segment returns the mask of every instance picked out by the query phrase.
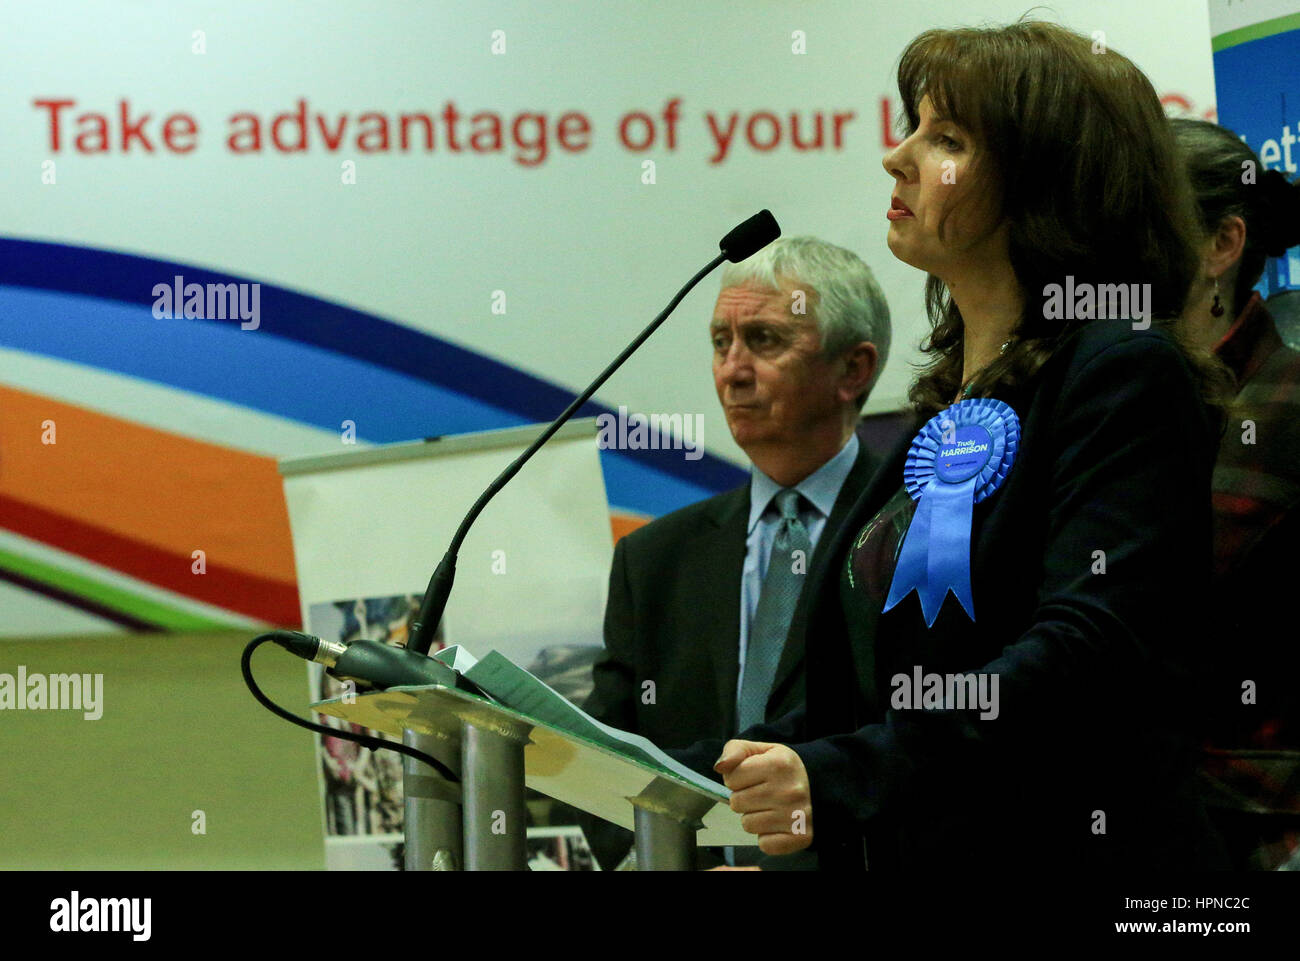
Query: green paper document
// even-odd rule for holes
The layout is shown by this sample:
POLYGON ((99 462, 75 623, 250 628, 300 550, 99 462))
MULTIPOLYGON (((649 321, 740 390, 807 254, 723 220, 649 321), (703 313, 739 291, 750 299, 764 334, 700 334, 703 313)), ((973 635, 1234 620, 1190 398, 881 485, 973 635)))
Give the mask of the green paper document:
POLYGON ((728 799, 731 793, 725 786, 690 769, 668 756, 665 752, 643 736, 616 729, 596 720, 532 674, 496 651, 491 651, 481 659, 476 659, 461 647, 453 645, 438 652, 432 656, 504 706, 564 732, 584 739, 620 755, 674 775, 719 798, 728 799))

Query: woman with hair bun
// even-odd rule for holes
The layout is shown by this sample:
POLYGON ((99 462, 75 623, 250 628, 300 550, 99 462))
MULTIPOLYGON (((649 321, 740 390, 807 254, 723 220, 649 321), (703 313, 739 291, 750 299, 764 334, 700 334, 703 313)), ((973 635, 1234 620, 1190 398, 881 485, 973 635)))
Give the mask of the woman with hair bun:
POLYGON ((772 724, 672 753, 693 768, 723 776, 744 826, 768 855, 812 847, 827 870, 928 871, 960 863, 990 872, 1215 868, 1226 865, 1222 847, 1195 792, 1194 678, 1203 666, 1202 631, 1211 562, 1210 474, 1220 435, 1227 371, 1185 338, 1178 321, 1198 266, 1195 209, 1164 112, 1149 81, 1125 56, 1055 24, 1023 21, 1002 28, 925 31, 908 45, 897 69, 907 135, 884 159, 893 195, 879 189, 872 207, 888 217, 887 242, 895 257, 927 273, 928 360, 909 392, 916 420, 811 568, 800 602, 809 612, 799 643, 806 657, 806 706, 772 724))
POLYGON ((1300 583, 1300 353, 1285 346, 1259 293, 1254 291, 1269 257, 1278 257, 1300 242, 1300 188, 1275 169, 1264 172, 1256 154, 1228 129, 1205 121, 1175 120, 1172 127, 1199 207, 1201 264, 1184 312, 1186 328, 1196 342, 1214 351, 1236 376, 1236 392, 1213 475, 1214 535, 1214 669, 1206 696, 1208 711, 1203 787, 1212 818, 1226 841, 1233 868, 1270 870, 1293 860, 1300 868, 1300 646, 1293 641, 1294 630, 1277 630, 1278 608, 1300 583))

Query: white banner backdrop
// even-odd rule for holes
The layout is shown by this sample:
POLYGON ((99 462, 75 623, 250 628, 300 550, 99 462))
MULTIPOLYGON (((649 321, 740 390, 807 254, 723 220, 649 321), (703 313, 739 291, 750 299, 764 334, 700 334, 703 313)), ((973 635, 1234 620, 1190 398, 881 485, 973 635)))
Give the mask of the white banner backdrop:
MULTIPOLYGON (((892 182, 880 165, 890 134, 883 122, 890 103, 897 118, 893 70, 905 43, 927 27, 1010 22, 1031 8, 1024 0, 722 4, 681 0, 641 3, 490 1, 469 3, 155 3, 105 4, 56 0, 6 24, 2 44, 5 205, 6 233, 158 255, 277 283, 388 316, 578 390, 714 252, 724 231, 761 207, 771 207, 787 234, 812 233, 860 252, 877 273, 893 310, 897 347, 868 410, 893 409, 904 396, 925 324, 920 273, 893 260, 884 243, 892 182), (57 186, 41 185, 44 163, 56 163, 57 186), (506 313, 492 312, 496 291, 505 293, 506 313)), ((1134 58, 1177 111, 1202 116, 1214 103, 1205 0, 1060 0, 1037 14, 1093 34, 1134 58)), ((636 410, 703 413, 709 451, 741 464, 712 392, 706 323, 717 288, 706 283, 597 399, 636 410)))
MULTIPOLYGON (((7 4, 0 44, 3 204, 0 232, 0 591, 23 632, 286 623, 296 608, 288 532, 271 459, 339 450, 341 425, 353 423, 360 446, 540 422, 558 413, 716 251, 719 237, 758 208, 771 208, 786 234, 814 234, 858 252, 876 272, 892 309, 894 345, 867 411, 901 407, 926 330, 921 273, 894 260, 885 243, 891 180, 882 167, 899 115, 893 72, 905 44, 928 27, 1010 23, 1030 9, 1025 0, 642 2, 510 0, 309 3, 47 0, 37 7, 7 4), (186 316, 154 295, 184 284, 237 285, 246 317, 186 316), (31 424, 64 425, 57 460, 31 424), (206 578, 190 576, 194 550, 215 552, 206 578)), ((594 398, 599 407, 702 423, 703 458, 619 448, 599 454, 617 531, 743 482, 745 464, 715 400, 707 327, 718 285, 709 279, 594 398)), ((1035 10, 1128 54, 1148 73, 1171 113, 1214 116, 1208 13, 1204 0, 1060 0, 1035 10)))

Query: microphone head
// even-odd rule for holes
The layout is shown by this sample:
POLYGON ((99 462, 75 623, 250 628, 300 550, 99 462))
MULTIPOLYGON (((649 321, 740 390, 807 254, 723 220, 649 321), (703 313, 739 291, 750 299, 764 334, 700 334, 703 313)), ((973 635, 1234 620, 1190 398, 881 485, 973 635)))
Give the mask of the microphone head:
POLYGON ((781 235, 779 226, 769 210, 764 209, 732 229, 720 242, 720 248, 728 261, 735 263, 750 257, 776 239, 781 235))

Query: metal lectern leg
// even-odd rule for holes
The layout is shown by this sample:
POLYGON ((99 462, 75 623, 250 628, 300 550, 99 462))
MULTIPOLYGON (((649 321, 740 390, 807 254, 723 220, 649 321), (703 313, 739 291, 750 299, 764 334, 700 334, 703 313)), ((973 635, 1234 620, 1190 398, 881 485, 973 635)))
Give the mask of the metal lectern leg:
MULTIPOLYGON (((405 844, 404 861, 406 871, 460 870, 463 865, 461 795, 460 785, 447 781, 425 763, 403 755, 404 821, 405 844)), ((459 746, 452 740, 405 729, 403 733, 403 743, 431 755, 459 774, 461 765, 459 746)))
POLYGON ((658 812, 642 806, 634 802, 635 848, 638 871, 690 871, 696 869, 696 832, 698 824, 685 822, 670 815, 658 812))
POLYGON ((467 722, 462 724, 462 771, 464 806, 463 814, 465 866, 467 870, 527 870, 524 764, 524 752, 527 736, 478 727, 467 722))

